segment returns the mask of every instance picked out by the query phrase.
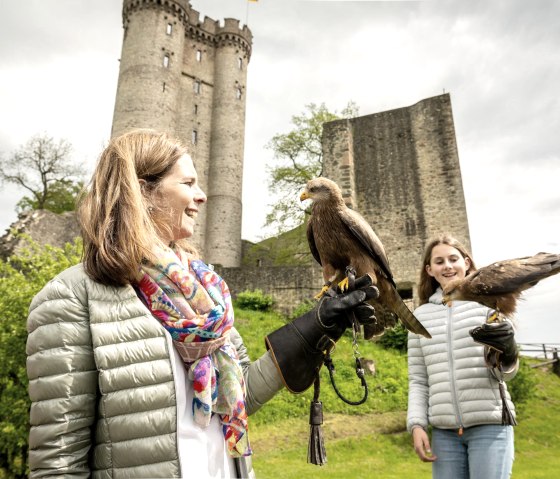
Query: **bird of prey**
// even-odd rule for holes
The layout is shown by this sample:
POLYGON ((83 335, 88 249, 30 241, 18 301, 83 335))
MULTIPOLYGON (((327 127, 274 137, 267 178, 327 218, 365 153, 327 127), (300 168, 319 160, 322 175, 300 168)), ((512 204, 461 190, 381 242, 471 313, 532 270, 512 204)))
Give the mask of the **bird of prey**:
POLYGON ((322 267, 324 280, 328 284, 334 285, 345 279, 346 268, 350 267, 354 269, 357 278, 367 274, 371 276, 380 293, 378 298, 370 300, 376 311, 377 324, 364 326, 364 338, 369 339, 384 332, 385 328, 395 326, 397 316, 404 326, 409 330, 429 338, 432 337, 407 307, 398 293, 383 245, 371 227, 361 215, 345 205, 340 189, 336 183, 326 178, 320 177, 309 181, 300 197, 301 201, 312 199, 311 214, 307 226, 307 238, 312 255, 322 267))
POLYGON ((541 280, 560 272, 560 255, 542 252, 532 256, 519 258, 496 262, 472 272, 463 279, 456 279, 448 283, 443 289, 443 299, 444 305, 454 300, 474 301, 497 311, 506 317, 510 317, 515 313, 517 302, 522 292, 534 286, 541 280))

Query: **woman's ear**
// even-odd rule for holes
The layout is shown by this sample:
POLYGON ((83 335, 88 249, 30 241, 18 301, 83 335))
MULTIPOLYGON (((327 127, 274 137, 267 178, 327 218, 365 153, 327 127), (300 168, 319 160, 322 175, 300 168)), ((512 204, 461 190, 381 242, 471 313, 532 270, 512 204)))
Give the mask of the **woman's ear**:
POLYGON ((429 276, 434 277, 434 276, 431 271, 431 268, 429 264, 427 264, 426 266, 425 264, 425 269, 429 276))
POLYGON ((469 271, 469 270, 471 266, 471 261, 469 257, 465 257, 464 259, 466 268, 466 270, 465 270, 468 275, 469 271))

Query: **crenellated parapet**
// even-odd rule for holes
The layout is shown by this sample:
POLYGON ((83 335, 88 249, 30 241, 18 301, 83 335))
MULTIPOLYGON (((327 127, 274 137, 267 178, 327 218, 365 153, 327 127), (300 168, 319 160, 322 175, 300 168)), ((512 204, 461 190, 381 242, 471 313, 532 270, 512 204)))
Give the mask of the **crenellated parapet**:
POLYGON ((200 13, 190 7, 187 17, 187 25, 185 25, 185 31, 189 38, 207 44, 219 47, 230 46, 235 46, 244 51, 248 58, 250 58, 253 35, 250 29, 245 25, 241 26, 240 21, 232 18, 226 18, 222 25, 220 21, 214 20, 208 17, 204 17, 203 21, 200 21, 200 13))
POLYGON ((222 25, 220 21, 205 17, 201 20, 200 12, 192 8, 188 0, 125 0, 123 6, 123 25, 126 31, 129 20, 130 14, 136 11, 146 9, 161 10, 183 23, 185 34, 188 38, 204 44, 218 47, 233 46, 241 49, 250 60, 253 35, 251 31, 246 25, 241 26, 240 21, 232 18, 226 18, 222 25))
POLYGON ((182 21, 187 22, 188 15, 190 10, 190 6, 188 1, 161 0, 125 0, 123 4, 122 16, 123 20, 123 26, 126 30, 130 14, 135 11, 145 9, 149 9, 162 10, 182 21))
POLYGON ((239 20, 230 18, 226 18, 222 27, 217 21, 218 27, 216 31, 216 43, 218 47, 231 46, 236 46, 244 50, 248 58, 250 58, 252 41, 252 33, 249 28, 245 25, 241 28, 239 20))

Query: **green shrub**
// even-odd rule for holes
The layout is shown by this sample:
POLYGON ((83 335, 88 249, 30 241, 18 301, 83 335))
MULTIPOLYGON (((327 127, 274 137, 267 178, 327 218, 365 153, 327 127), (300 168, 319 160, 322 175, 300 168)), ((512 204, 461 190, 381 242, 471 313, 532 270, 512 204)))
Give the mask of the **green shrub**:
POLYGON ((536 396, 537 385, 538 381, 536 373, 530 366, 525 358, 520 358, 520 367, 515 377, 508 382, 507 386, 513 401, 518 411, 522 411, 526 404, 527 403, 536 396))
POLYGON ((405 352, 407 350, 408 332, 399 322, 394 328, 385 330, 385 333, 376 341, 386 349, 392 349, 405 352))
POLYGON ((27 336, 26 325, 29 304, 36 293, 56 274, 80 260, 81 244, 68 245, 64 248, 42 247, 30 241, 29 249, 4 261, 0 261, 0 338, 0 477, 26 478, 29 424, 28 415, 30 404, 27 392, 26 357, 25 349, 27 336))
POLYGON ((269 311, 272 307, 274 303, 272 296, 264 294, 262 290, 256 289, 257 290, 250 291, 246 290, 238 294, 235 302, 236 306, 242 308, 257 311, 269 311))

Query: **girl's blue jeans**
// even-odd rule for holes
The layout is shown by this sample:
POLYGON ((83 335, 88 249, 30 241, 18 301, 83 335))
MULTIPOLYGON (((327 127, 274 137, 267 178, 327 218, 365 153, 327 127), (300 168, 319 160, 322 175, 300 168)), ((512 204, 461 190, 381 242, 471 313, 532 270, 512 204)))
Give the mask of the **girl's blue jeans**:
POLYGON ((432 433, 432 450, 438 459, 432 464, 432 473, 433 479, 510 479, 514 458, 514 431, 512 426, 492 425, 480 425, 464 429, 463 433, 460 437, 456 430, 448 430, 433 428, 432 433))

